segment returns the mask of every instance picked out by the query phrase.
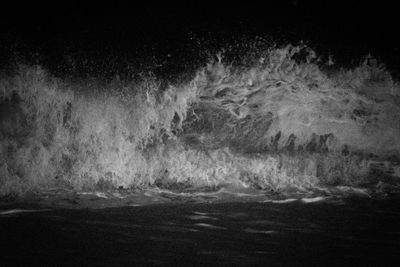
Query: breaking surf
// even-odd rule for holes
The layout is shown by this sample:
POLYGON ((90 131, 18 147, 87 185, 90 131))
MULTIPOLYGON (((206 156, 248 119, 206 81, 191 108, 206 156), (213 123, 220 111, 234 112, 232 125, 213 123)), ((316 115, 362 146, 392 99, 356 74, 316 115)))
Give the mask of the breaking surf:
POLYGON ((136 204, 175 201, 214 201, 218 199, 264 201, 272 195, 296 195, 296 199, 329 195, 355 195, 366 197, 397 194, 399 181, 400 121, 400 87, 383 65, 368 56, 358 67, 351 69, 337 68, 325 65, 310 47, 289 45, 261 50, 244 64, 234 64, 224 60, 224 54, 219 54, 197 70, 189 79, 171 82, 149 75, 134 79, 90 80, 74 80, 55 76, 39 66, 20 65, 0 79, 0 135, 0 195, 4 199, 28 195, 51 195, 56 204, 59 194, 69 195, 67 202, 89 203, 92 198, 104 202, 135 203, 127 199, 137 199, 136 204))

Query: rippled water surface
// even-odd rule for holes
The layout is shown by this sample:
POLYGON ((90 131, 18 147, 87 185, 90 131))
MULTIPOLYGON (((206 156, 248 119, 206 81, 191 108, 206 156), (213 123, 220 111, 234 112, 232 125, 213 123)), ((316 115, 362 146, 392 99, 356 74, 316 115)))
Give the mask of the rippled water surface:
POLYGON ((400 217, 400 198, 380 200, 361 198, 345 198, 336 200, 306 201, 292 200, 288 201, 260 202, 199 203, 161 204, 100 209, 46 209, 35 207, 19 207, 3 205, 0 217, 0 244, 3 250, 0 255, 1 265, 45 265, 70 266, 97 265, 101 266, 122 265, 222 265, 323 266, 381 266, 388 263, 394 265, 399 259, 400 231, 398 225, 400 217))

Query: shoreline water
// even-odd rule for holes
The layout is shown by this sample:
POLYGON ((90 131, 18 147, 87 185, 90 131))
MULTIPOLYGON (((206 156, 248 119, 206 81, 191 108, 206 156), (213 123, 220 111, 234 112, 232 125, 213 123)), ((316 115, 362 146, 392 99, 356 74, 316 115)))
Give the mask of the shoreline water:
POLYGON ((182 203, 167 203, 156 205, 95 209, 58 209, 15 213, 0 217, 0 242, 3 249, 0 259, 3 266, 14 266, 24 264, 45 264, 67 266, 87 264, 99 266, 110 266, 132 264, 148 265, 183 264, 214 266, 224 264, 246 265, 299 266, 319 265, 330 266, 349 266, 393 264, 400 259, 397 250, 400 240, 397 222, 400 217, 400 198, 384 199, 356 198, 344 198, 342 202, 323 201, 306 203, 301 201, 292 201, 284 203, 268 202, 182 203))

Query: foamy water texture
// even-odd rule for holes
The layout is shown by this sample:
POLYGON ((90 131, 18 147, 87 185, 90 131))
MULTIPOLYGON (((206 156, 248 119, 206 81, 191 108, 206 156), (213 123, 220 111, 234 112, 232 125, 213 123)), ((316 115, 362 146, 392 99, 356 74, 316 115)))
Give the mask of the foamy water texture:
POLYGON ((0 211, 0 217, 3 216, 9 216, 24 213, 30 213, 39 212, 50 211, 47 209, 34 210, 22 209, 12 209, 10 210, 0 211))
POLYGON ((345 186, 373 182, 400 176, 398 161, 400 148, 400 88, 384 67, 371 58, 366 58, 364 62, 354 69, 336 69, 318 61, 314 51, 306 47, 287 46, 260 52, 260 58, 251 66, 233 66, 222 59, 211 61, 195 73, 192 80, 168 85, 152 76, 138 80, 101 82, 94 80, 69 81, 54 77, 39 66, 20 66, 14 75, 3 76, 0 81, 0 196, 16 195, 53 188, 63 188, 75 191, 89 191, 102 192, 118 189, 164 188, 174 192, 218 190, 227 186, 279 192, 290 188, 309 189, 327 185, 340 185, 345 186))

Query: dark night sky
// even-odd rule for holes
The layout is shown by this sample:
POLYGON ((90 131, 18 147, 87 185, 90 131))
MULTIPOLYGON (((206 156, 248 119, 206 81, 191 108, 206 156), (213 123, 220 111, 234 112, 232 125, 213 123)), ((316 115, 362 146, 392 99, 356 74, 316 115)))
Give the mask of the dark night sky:
POLYGON ((168 55, 172 58, 190 57, 194 50, 216 48, 225 43, 231 43, 243 37, 267 36, 279 42, 289 42, 296 43, 301 40, 305 41, 322 53, 333 53, 338 60, 348 63, 370 53, 377 56, 394 69, 400 63, 398 33, 394 6, 385 5, 381 0, 371 4, 347 1, 264 1, 264 5, 251 3, 221 3, 200 1, 195 4, 189 3, 162 4, 149 1, 145 4, 126 5, 109 3, 105 4, 83 4, 79 2, 70 1, 62 4, 58 3, 26 6, 4 7, 2 13, 7 15, 0 17, 1 26, 0 47, 3 56, 11 51, 26 54, 38 53, 43 61, 49 65, 58 65, 66 54, 79 52, 81 56, 98 60, 112 57, 127 61, 153 54, 156 58, 168 55), (193 35, 201 43, 193 41, 193 35))

